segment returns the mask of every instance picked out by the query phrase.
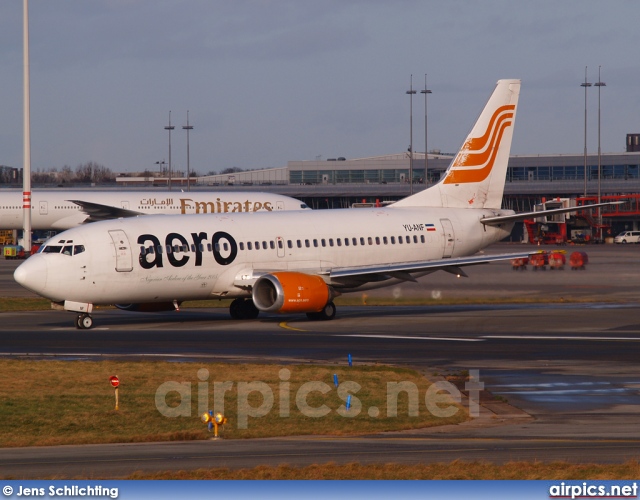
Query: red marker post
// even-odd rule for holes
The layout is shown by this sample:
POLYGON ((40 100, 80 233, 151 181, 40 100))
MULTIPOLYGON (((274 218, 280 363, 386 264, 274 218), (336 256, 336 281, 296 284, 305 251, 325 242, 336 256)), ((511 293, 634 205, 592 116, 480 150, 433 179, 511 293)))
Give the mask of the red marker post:
POLYGON ((115 410, 119 410, 119 398, 118 396, 119 380, 117 376, 111 376, 109 379, 110 383, 115 389, 115 410))

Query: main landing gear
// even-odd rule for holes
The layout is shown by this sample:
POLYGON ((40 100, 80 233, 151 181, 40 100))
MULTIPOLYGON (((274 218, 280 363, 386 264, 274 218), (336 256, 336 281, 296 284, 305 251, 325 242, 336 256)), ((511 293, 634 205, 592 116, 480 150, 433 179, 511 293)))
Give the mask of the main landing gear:
POLYGON ((333 302, 328 302, 321 311, 317 312, 306 313, 308 319, 315 321, 331 320, 335 318, 336 312, 336 307, 333 302))
POLYGON ((230 314, 233 319, 253 319, 257 318, 260 312, 254 304, 253 300, 249 299, 238 298, 233 300, 230 306, 230 314))
MULTIPOLYGON (((237 298, 230 305, 229 311, 232 319, 240 320, 243 319, 256 319, 260 312, 251 299, 237 298)), ((336 307, 333 302, 328 302, 320 312, 312 312, 306 313, 308 319, 314 321, 333 320, 336 314, 336 307)))
POLYGON ((93 320, 90 314, 84 313, 85 314, 81 314, 77 315, 76 320, 76 328, 81 329, 88 329, 92 328, 93 324, 93 320))

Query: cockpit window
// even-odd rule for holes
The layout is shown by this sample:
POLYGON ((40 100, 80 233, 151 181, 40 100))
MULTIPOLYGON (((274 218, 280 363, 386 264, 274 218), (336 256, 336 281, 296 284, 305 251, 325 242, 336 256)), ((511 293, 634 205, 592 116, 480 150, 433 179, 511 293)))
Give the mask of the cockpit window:
POLYGON ((305 204, 304 203, 300 205, 300 208, 303 209, 308 209, 309 207, 305 204))
POLYGON ((40 247, 39 253, 61 253, 68 256, 75 255, 79 254, 85 251, 84 245, 70 245, 48 245, 40 247))
POLYGON ((60 253, 62 249, 62 246, 60 245, 48 245, 43 249, 43 253, 60 253))

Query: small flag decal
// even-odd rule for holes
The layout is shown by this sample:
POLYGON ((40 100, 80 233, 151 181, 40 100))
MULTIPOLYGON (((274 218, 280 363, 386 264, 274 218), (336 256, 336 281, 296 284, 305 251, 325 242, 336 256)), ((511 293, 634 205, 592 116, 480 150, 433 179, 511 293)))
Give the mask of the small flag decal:
POLYGON ((427 231, 436 231, 434 224, 425 224, 425 227, 427 231))

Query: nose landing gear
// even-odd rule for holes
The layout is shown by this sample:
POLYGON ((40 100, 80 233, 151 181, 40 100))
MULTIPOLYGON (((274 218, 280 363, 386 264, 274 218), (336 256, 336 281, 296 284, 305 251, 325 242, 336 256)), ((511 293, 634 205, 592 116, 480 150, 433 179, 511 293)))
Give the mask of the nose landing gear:
POLYGON ((93 320, 90 314, 84 313, 85 314, 81 314, 77 315, 76 320, 76 327, 79 329, 88 329, 92 328, 93 324, 93 320))

